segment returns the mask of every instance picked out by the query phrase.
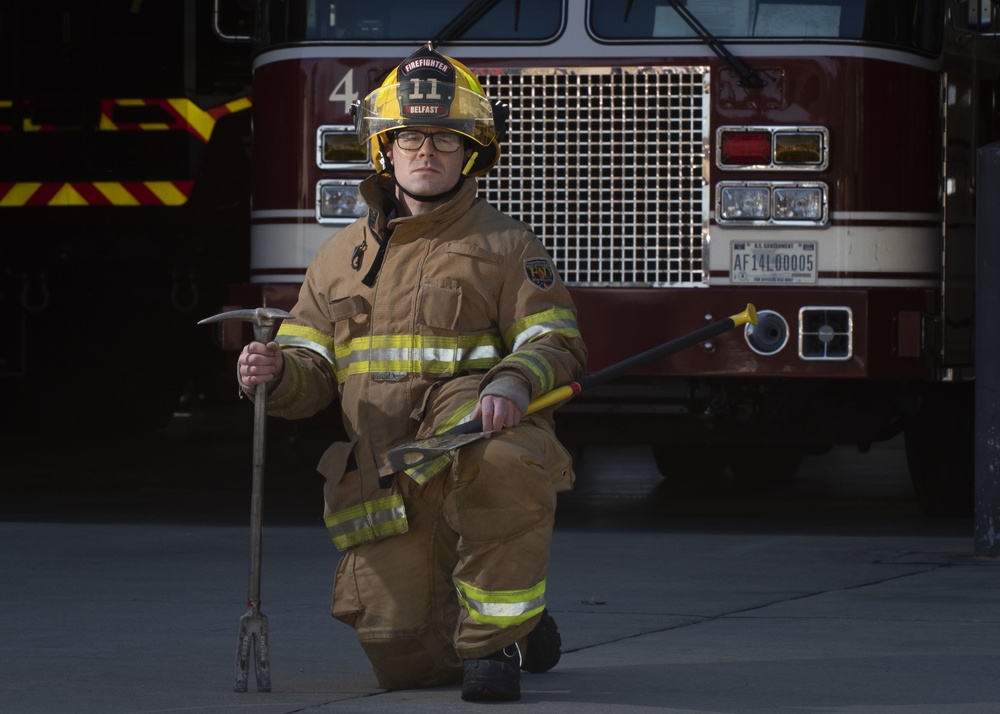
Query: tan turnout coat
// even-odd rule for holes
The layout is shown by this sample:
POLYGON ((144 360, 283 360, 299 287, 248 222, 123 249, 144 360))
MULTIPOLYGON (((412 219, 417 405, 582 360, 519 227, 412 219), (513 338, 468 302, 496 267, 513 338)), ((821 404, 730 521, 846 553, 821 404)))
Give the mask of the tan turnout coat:
MULTIPOLYGON (((406 530, 387 513, 381 529, 378 522, 368 524, 366 534, 352 530, 351 509, 377 500, 391 512, 397 501, 385 502, 393 473, 384 456, 392 447, 443 431, 468 417, 486 385, 522 385, 531 399, 582 376, 587 354, 576 323, 574 306, 543 245, 528 228, 476 197, 476 181, 466 180, 452 200, 428 214, 391 219, 390 182, 385 176, 372 176, 360 186, 370 209, 370 214, 325 241, 309 268, 291 319, 281 326, 277 337, 286 359, 283 377, 268 399, 269 413, 288 418, 308 417, 338 399, 350 443, 332 445, 319 467, 327 478, 327 526, 341 549, 406 530), (384 242, 384 261, 371 285, 364 282, 384 242)), ((448 464, 445 457, 407 474, 419 483, 427 482, 448 464)), ((551 410, 529 417, 530 422, 550 427, 551 410)))

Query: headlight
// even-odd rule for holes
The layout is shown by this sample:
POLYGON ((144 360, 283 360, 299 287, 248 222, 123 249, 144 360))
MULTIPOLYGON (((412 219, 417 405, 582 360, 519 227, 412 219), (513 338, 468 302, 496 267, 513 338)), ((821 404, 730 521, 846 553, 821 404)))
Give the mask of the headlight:
POLYGON ((735 182, 721 182, 716 185, 716 203, 715 220, 719 225, 764 226, 784 226, 823 227, 827 225, 829 216, 828 187, 824 182, 735 182))
POLYGON ((770 216, 769 197, 770 191, 769 187, 736 186, 722 187, 720 207, 721 218, 725 220, 746 220, 750 219, 767 220, 770 216))
POLYGON ((815 187, 776 187, 774 191, 774 207, 773 216, 776 221, 790 220, 795 221, 819 221, 824 217, 822 189, 815 187))
POLYGON ((324 222, 350 220, 367 214, 368 209, 360 194, 358 182, 342 180, 322 180, 317 185, 317 221, 324 222))

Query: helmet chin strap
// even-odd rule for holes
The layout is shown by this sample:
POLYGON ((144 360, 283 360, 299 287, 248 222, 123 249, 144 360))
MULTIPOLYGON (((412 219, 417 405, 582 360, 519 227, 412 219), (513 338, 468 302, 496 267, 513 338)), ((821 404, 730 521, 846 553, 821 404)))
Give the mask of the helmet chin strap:
MULTIPOLYGON (((404 187, 396 180, 396 185, 406 196, 421 202, 430 203, 442 201, 450 198, 456 194, 464 181, 466 177, 463 173, 454 186, 446 191, 438 194, 429 196, 416 194, 408 190, 404 187)), ((395 181, 394 173, 391 168, 388 171, 395 181)), ((390 168, 392 163, 389 163, 390 168)))
POLYGON ((384 150, 384 146, 380 137, 379 142, 379 150, 383 158, 383 173, 387 173, 393 180, 398 188, 407 196, 420 202, 431 203, 442 201, 450 198, 457 193, 467 177, 478 156, 478 152, 474 151, 466 163, 458 180, 453 187, 441 193, 429 196, 416 194, 408 190, 396 179, 393 164, 388 158, 384 150))

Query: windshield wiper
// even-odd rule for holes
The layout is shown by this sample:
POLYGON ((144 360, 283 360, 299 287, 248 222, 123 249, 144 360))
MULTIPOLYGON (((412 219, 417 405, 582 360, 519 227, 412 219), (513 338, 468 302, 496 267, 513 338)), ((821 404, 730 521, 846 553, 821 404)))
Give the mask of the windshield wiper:
MULTIPOLYGON (((686 6, 686 0, 664 0, 691 28, 694 32, 739 78, 740 86, 751 88, 761 88, 767 85, 767 82, 741 60, 732 54, 719 39, 714 36, 686 6)), ((628 0, 625 12, 625 20, 627 21, 633 2, 628 0)))
MULTIPOLYGON (((461 37, 499 3, 502 0, 473 0, 439 31, 436 37, 429 41, 431 48, 451 42, 461 37)), ((515 32, 518 28, 521 0, 515 0, 515 32)))

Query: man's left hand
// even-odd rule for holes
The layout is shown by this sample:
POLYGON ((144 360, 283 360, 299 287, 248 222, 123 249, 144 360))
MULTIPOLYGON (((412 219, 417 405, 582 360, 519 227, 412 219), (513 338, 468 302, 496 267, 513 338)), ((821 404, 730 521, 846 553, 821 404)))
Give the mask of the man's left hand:
POLYGON ((484 432, 488 438, 491 433, 501 431, 506 428, 516 427, 520 423, 522 415, 520 410, 513 401, 500 396, 486 395, 481 398, 472 415, 472 419, 482 418, 484 432))

